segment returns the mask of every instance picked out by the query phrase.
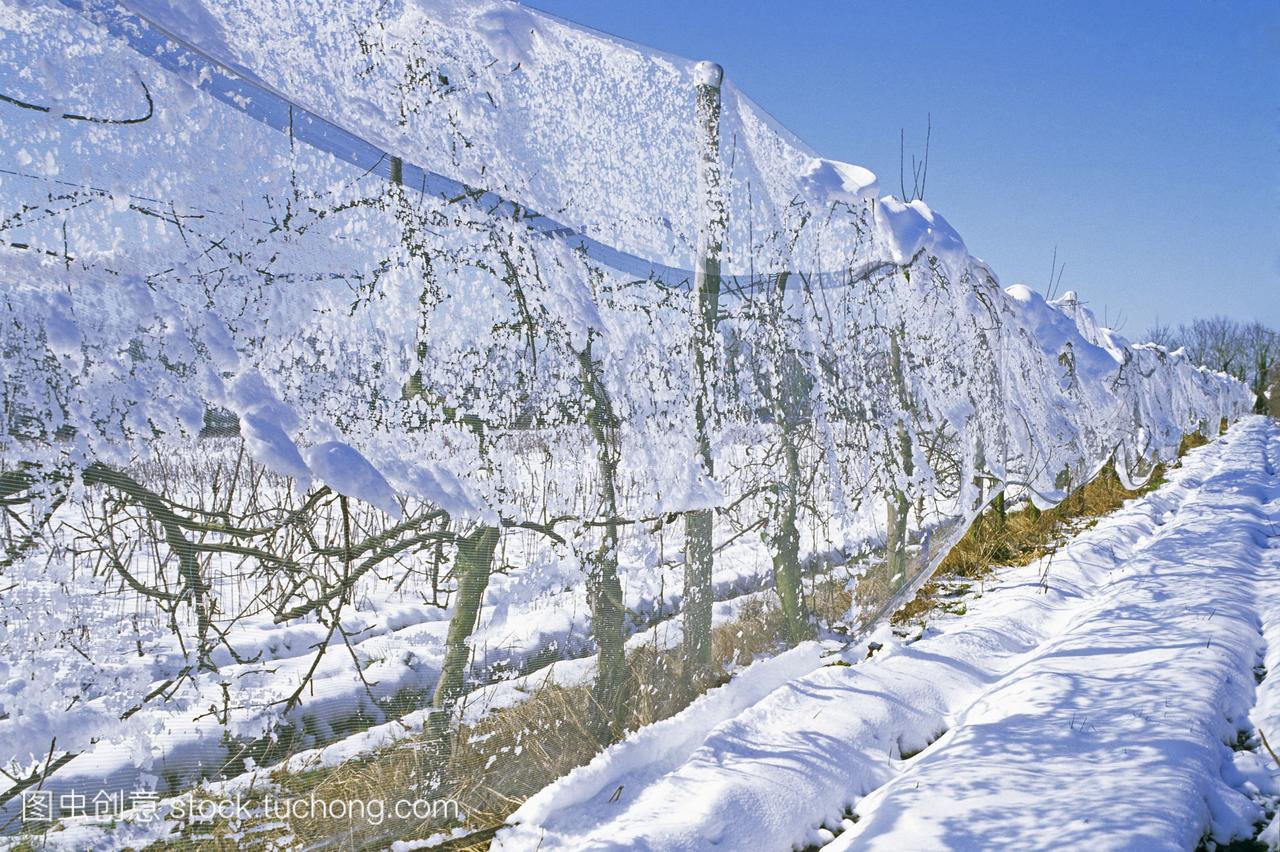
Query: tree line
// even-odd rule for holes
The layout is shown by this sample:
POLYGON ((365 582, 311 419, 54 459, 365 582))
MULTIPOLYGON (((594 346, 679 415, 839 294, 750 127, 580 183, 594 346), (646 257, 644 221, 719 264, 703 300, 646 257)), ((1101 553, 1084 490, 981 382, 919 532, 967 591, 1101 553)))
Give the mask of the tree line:
POLYGON ((1259 321, 1241 322, 1222 315, 1217 315, 1174 326, 1158 323, 1147 332, 1146 339, 1172 350, 1182 348, 1193 362, 1232 376, 1248 385, 1254 398, 1255 413, 1276 412, 1272 402, 1278 402, 1275 389, 1280 380, 1280 333, 1259 321))

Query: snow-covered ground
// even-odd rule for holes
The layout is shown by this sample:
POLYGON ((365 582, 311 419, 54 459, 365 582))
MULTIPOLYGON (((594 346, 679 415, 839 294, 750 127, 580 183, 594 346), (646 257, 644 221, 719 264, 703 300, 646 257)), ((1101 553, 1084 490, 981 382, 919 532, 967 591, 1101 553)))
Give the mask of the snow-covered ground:
MULTIPOLYGON (((413 690, 430 690, 439 676, 450 609, 429 599, 430 589, 413 582, 393 591, 377 579, 361 586, 356 604, 342 621, 346 641, 312 619, 276 625, 268 613, 244 620, 231 634, 239 662, 219 648, 216 671, 194 673, 166 699, 131 715, 128 726, 108 725, 101 716, 47 713, 17 729, 0 726, 0 744, 14 751, 37 740, 70 742, 77 733, 87 745, 43 786, 57 796, 86 790, 124 796, 141 786, 171 793, 220 774, 241 744, 268 736, 279 722, 279 706, 300 683, 322 646, 329 648, 314 670, 306 701, 283 722, 307 733, 285 763, 294 772, 335 765, 420 732, 429 710, 397 697, 413 690), (206 711, 220 702, 224 684, 236 682, 241 700, 221 719, 206 711)), ((520 552, 518 538, 504 557, 545 568, 492 577, 472 640, 476 689, 464 699, 464 715, 471 719, 523 699, 536 684, 589 682, 595 673, 585 590, 575 569, 520 552)), ((621 565, 625 603, 638 620, 631 643, 679 644, 679 564, 626 554, 621 565)), ((768 582, 768 558, 758 538, 744 537, 723 550, 717 562, 715 624, 733 618, 741 602, 760 595, 768 582)), ((142 645, 147 654, 131 654, 133 633, 120 631, 119 668, 145 685, 165 680, 182 661, 176 642, 156 624, 142 645)), ((9 627, 4 639, 35 654, 49 628, 47 601, 58 599, 48 583, 34 580, 9 593, 8 606, 30 616, 28 628, 9 627)), ((85 597, 118 595, 109 581, 79 576, 78 589, 85 597)), ((0 805, 0 822, 20 812, 20 799, 0 805)), ((250 772, 239 780, 251 784, 262 773, 250 772)), ((134 620, 150 620, 144 609, 134 620)))
MULTIPOLYGON (((1264 676, 1280 663, 1280 475, 1280 425, 1253 417, 1186 459, 1162 488, 1124 507, 1037 564, 1008 572, 969 604, 965 616, 946 619, 910 644, 892 642, 866 662, 864 646, 850 648, 739 710, 740 703, 712 693, 663 725, 685 733, 676 746, 654 750, 651 731, 639 732, 531 799, 513 815, 496 849, 759 849, 1050 848, 1190 849, 1206 836, 1217 842, 1252 834, 1273 812, 1279 768, 1255 735, 1280 732, 1280 678, 1264 676), (1232 751, 1243 731, 1250 747, 1232 751)), ((756 689, 745 676, 723 691, 756 689)))

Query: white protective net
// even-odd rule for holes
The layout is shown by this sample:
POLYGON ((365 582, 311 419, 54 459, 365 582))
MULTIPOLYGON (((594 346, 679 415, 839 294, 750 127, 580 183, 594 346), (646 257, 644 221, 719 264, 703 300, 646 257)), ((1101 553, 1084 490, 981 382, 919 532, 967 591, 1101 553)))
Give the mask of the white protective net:
POLYGON ((943 219, 922 203, 881 197, 867 170, 817 157, 726 81, 715 96, 690 61, 635 47, 508 3, 421 0, 5 3, 0 33, 1 472, 6 513, 0 608, 0 759, 15 780, 48 776, 48 786, 131 789, 144 774, 162 791, 325 743, 439 704, 464 582, 459 552, 497 529, 493 574, 478 586, 484 614, 466 635, 471 682, 594 651, 601 630, 624 634, 681 609, 770 584, 789 565, 806 575, 843 565, 855 591, 846 629, 857 631, 909 598, 995 492, 1049 506, 1109 464, 1131 485, 1174 454, 1181 436, 1247 410, 1244 387, 1154 346, 1134 345, 1102 326, 1072 294, 1051 303, 1023 286, 1004 290, 943 219), (709 516, 711 552, 701 592, 684 578, 684 519, 709 516), (719 267, 698 288, 700 255, 719 267))

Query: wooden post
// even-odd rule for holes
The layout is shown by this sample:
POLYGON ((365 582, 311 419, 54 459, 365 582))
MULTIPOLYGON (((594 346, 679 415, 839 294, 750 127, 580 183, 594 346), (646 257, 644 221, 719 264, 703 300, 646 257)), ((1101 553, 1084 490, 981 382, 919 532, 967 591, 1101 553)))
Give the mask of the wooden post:
MULTIPOLYGON (((720 191, 719 126, 723 70, 717 63, 701 62, 695 67, 698 162, 697 166, 698 212, 698 256, 695 268, 693 353, 695 424, 698 459, 707 478, 713 476, 713 461, 710 440, 710 422, 720 278, 720 256, 724 237, 726 214, 720 191)), ((684 642, 686 676, 691 684, 710 665, 711 654, 710 630, 711 626, 713 554, 713 510, 700 508, 685 515, 684 642)))

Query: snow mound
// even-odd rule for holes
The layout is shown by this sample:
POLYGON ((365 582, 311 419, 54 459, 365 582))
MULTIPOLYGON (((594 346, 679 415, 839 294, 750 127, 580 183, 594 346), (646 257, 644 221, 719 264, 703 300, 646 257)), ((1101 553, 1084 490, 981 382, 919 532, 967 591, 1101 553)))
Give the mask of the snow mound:
POLYGON ((393 491, 381 473, 352 447, 339 441, 328 441, 309 448, 307 454, 310 468, 319 479, 341 494, 368 502, 396 518, 403 513, 393 491))
POLYGON ((835 203, 857 204, 869 200, 875 199, 878 194, 878 183, 875 174, 863 167, 823 158, 814 158, 808 162, 799 175, 800 184, 818 204, 823 206, 835 203))
POLYGON ((935 213, 923 201, 918 199, 905 203, 892 196, 884 196, 877 205, 877 220, 880 224, 895 263, 908 265, 921 251, 943 256, 965 255, 964 242, 940 214, 935 213))

